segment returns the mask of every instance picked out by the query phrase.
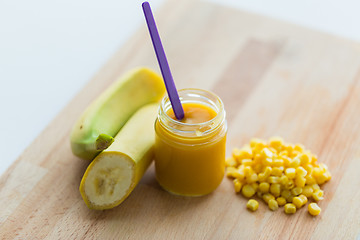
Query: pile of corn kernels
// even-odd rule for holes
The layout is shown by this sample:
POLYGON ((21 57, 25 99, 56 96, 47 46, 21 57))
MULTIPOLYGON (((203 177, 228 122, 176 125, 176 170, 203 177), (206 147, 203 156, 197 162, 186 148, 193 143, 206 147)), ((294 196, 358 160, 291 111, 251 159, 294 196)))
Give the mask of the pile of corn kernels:
MULTIPOLYGON (((267 142, 257 139, 252 139, 249 144, 240 149, 235 148, 230 158, 226 159, 227 173, 228 177, 233 178, 234 188, 237 193, 241 192, 246 198, 251 198, 256 194, 259 198, 263 199, 272 211, 278 210, 279 206, 284 206, 285 213, 292 214, 298 209, 302 207, 309 201, 315 201, 308 205, 308 212, 314 216, 320 214, 321 210, 319 206, 315 203, 323 199, 324 192, 320 188, 320 186, 331 179, 331 175, 326 165, 322 163, 318 164, 316 156, 299 144, 293 145, 284 143, 283 139, 279 137, 273 137, 267 142)), ((247 204, 247 208, 252 211, 257 211, 259 204, 255 199, 250 199, 247 204)))

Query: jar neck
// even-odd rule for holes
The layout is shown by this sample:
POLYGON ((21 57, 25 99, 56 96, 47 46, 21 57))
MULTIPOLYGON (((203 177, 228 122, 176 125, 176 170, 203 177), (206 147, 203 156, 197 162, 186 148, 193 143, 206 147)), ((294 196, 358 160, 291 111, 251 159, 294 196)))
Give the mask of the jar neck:
POLYGON ((171 104, 169 99, 167 96, 163 98, 162 103, 161 101, 158 117, 158 121, 161 126, 168 132, 172 134, 176 135, 180 137, 191 138, 201 138, 210 136, 218 133, 226 123, 225 120, 225 115, 226 115, 223 104, 221 100, 218 96, 211 92, 199 89, 183 89, 178 91, 179 97, 182 104, 189 103, 195 103, 204 105, 210 108, 216 112, 216 116, 208 121, 200 123, 186 123, 178 121, 172 118, 167 114, 171 108, 171 104))

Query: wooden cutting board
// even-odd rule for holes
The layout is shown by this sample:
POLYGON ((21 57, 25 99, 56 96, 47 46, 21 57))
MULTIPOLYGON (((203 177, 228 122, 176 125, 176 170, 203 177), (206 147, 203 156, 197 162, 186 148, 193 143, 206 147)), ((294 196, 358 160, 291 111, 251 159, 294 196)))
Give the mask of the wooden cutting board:
POLYGON ((232 182, 226 178, 215 192, 205 197, 191 198, 174 196, 162 190, 155 181, 153 165, 143 179, 126 201, 116 208, 108 211, 92 211, 86 207, 78 191, 79 183, 88 163, 72 155, 69 143, 70 129, 85 107, 119 76, 133 67, 143 65, 159 70, 145 24, 114 56, 35 140, 0 179, 0 236, 5 239, 227 239, 352 239, 359 238, 360 230, 360 113, 360 44, 272 19, 208 3, 195 1, 169 1, 156 14, 158 25, 178 88, 196 87, 215 91, 224 101, 228 116, 229 129, 227 147, 229 155, 233 147, 245 144, 252 137, 267 138, 274 135, 283 136, 287 142, 301 143, 318 155, 320 161, 328 165, 333 177, 325 186, 325 200, 319 202, 323 212, 317 217, 310 217, 305 207, 292 216, 285 215, 282 208, 273 213, 261 202, 258 212, 251 213, 246 210, 246 199, 234 193, 232 182))

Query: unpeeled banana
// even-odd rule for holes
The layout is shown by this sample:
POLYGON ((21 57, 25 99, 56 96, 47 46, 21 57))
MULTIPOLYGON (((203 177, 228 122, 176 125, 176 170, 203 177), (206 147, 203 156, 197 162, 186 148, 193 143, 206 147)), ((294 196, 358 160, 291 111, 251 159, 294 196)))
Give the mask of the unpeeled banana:
POLYGON ((114 140, 113 138, 119 131, 131 116, 141 107, 152 102, 158 102, 163 96, 165 92, 164 84, 161 77, 150 69, 144 68, 138 68, 129 72, 113 84, 94 101, 85 111, 75 124, 73 128, 70 136, 72 152, 77 156, 84 159, 91 160, 95 158, 99 153, 110 146, 114 140))
POLYGON ((80 186, 80 192, 87 206, 91 209, 101 210, 113 208, 125 200, 138 183, 153 159, 154 154, 153 150, 155 139, 154 123, 156 118, 159 104, 149 104, 139 109, 129 120, 116 136, 114 142, 110 147, 99 154, 91 163, 88 167, 82 179, 80 186))

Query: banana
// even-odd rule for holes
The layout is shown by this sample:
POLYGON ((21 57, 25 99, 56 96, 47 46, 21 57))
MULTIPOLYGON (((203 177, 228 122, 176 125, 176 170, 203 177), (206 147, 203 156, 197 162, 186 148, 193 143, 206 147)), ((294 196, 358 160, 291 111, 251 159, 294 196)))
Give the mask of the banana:
POLYGON ((158 102, 163 96, 165 92, 165 88, 162 79, 159 75, 147 68, 138 68, 129 72, 113 84, 96 99, 85 111, 73 127, 70 137, 72 152, 77 156, 84 159, 91 160, 95 158, 99 153, 110 146, 114 140, 113 138, 123 126, 130 117, 141 107, 152 102, 158 102))
POLYGON ((116 136, 114 142, 110 147, 99 154, 89 165, 81 181, 79 190, 87 206, 91 209, 101 210, 113 208, 125 200, 141 179, 152 160, 154 154, 153 150, 155 138, 154 124, 157 114, 159 104, 148 104, 137 111, 129 120, 116 136))

